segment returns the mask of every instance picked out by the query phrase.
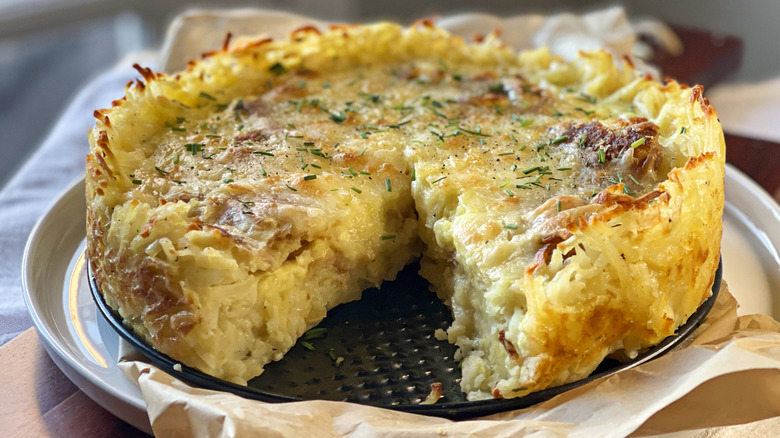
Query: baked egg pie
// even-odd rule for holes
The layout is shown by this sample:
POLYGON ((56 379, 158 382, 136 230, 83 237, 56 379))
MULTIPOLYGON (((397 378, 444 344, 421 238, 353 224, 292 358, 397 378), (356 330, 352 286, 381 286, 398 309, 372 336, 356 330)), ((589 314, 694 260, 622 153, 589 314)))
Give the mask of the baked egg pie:
POLYGON ((460 385, 469 399, 514 397, 587 377, 609 353, 633 357, 675 332, 710 294, 719 258, 722 224, 725 146, 717 115, 697 87, 655 82, 603 52, 590 52, 569 63, 543 49, 516 53, 493 37, 471 44, 425 22, 409 28, 385 24, 298 29, 287 41, 243 40, 190 64, 186 71, 170 76, 137 67, 144 79, 128 85, 125 97, 96 112, 87 159, 87 250, 97 284, 106 301, 141 338, 174 359, 216 377, 242 384, 263 372, 264 365, 282 358, 304 332, 319 323, 333 306, 360 298, 362 291, 392 279, 406 264, 420 259, 421 274, 452 311, 454 322, 442 336, 459 347, 463 378, 460 385))

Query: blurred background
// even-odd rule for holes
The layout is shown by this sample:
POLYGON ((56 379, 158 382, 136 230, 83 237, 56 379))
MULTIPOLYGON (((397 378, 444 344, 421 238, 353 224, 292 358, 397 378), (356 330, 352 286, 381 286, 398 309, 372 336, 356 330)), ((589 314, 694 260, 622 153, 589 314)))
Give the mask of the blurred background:
MULTIPOLYGON (((513 0, 485 0, 478 2, 462 0, 431 1, 407 0, 382 1, 332 0, 190 1, 174 0, 0 0, 0 135, 0 188, 11 177, 18 166, 45 137, 60 113, 79 89, 100 72, 109 68, 128 53, 144 49, 158 49, 172 17, 189 8, 257 7, 284 10, 333 21, 352 22, 385 19, 409 23, 420 17, 467 12, 483 12, 505 16, 526 13, 584 12, 617 4, 608 1, 536 0, 518 2, 513 0)), ((737 82, 757 81, 777 76, 780 71, 780 57, 774 56, 775 46, 780 39, 780 27, 776 24, 780 13, 780 2, 773 0, 756 0, 746 3, 726 0, 660 1, 633 0, 620 3, 633 21, 652 19, 677 26, 709 31, 712 45, 725 44, 727 35, 735 37, 742 43, 742 58, 724 69, 726 75, 718 80, 737 82)))

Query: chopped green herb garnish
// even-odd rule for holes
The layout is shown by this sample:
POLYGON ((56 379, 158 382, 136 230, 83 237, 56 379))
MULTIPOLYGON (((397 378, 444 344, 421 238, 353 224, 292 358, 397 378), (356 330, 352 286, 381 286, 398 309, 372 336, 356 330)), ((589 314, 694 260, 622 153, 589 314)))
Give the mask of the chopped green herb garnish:
POLYGON ((516 230, 518 229, 518 225, 516 224, 510 223, 506 223, 508 224, 504 224, 503 228, 507 229, 516 230))
POLYGON ((591 103, 596 103, 596 98, 585 93, 580 93, 578 99, 581 100, 591 103))
POLYGON ((683 126, 680 131, 680 134, 683 134, 687 131, 687 127, 683 126))
POLYGON ((297 189, 286 184, 286 187, 292 191, 296 191, 297 193, 297 189))
POLYGON ((557 211, 559 212, 561 211, 562 203, 559 199, 557 202, 557 211))
POLYGON ((303 340, 299 342, 302 346, 308 350, 313 351, 317 350, 316 349, 310 342, 304 341, 303 340))
POLYGON ((411 173, 411 181, 416 181, 416 168, 413 167, 411 173))
POLYGON ((466 129, 459 126, 458 125, 459 130, 473 135, 484 137, 492 137, 491 135, 483 133, 480 131, 475 131, 466 129))
POLYGON ((231 183, 235 181, 232 179, 226 178, 222 180, 224 181, 222 182, 227 183, 231 183))
POLYGON ((585 147, 585 143, 587 139, 587 135, 583 135, 579 140, 579 147, 582 149, 586 148, 585 147))
POLYGON ((444 135, 433 130, 430 130, 429 132, 438 138, 440 142, 443 142, 444 140, 444 135))
MULTIPOLYGON (((165 125, 175 132, 186 132, 186 129, 182 127, 175 126, 169 122, 165 122, 165 125)), ((178 119, 177 117, 176 123, 182 123, 186 121, 184 118, 179 117, 178 119)))
POLYGON ((396 238, 397 237, 396 234, 385 234, 381 236, 380 235, 381 240, 391 240, 396 238))
POLYGON ((347 118, 347 117, 343 111, 339 111, 339 113, 337 114, 333 114, 335 113, 330 114, 329 119, 339 124, 343 123, 347 118))
POLYGON ((506 153, 501 153, 497 155, 499 156, 514 155, 514 152, 504 152, 506 153))
POLYGON ((138 185, 142 184, 142 181, 137 179, 132 179, 132 183, 138 185))
POLYGON ((303 177, 304 181, 308 181, 313 180, 317 178, 317 175, 313 174, 310 174, 303 177))
POLYGON ((568 136, 564 135, 563 135, 551 141, 550 144, 554 145, 562 143, 568 141, 568 136))
POLYGON ((444 177, 441 177, 431 182, 433 183, 430 184, 435 184, 447 178, 447 176, 442 176, 444 177))
POLYGON ((185 144, 185 149, 195 155, 199 152, 201 152, 204 145, 205 144, 199 143, 188 143, 190 144, 185 144))
POLYGON ((274 156, 274 154, 270 152, 266 151, 253 151, 253 154, 257 154, 267 156, 274 156))
POLYGON ((376 94, 372 94, 363 92, 359 92, 358 95, 369 101, 373 103, 379 103, 382 97, 380 95, 376 94))
POLYGON ((528 168, 522 171, 523 174, 527 175, 541 169, 543 167, 539 166, 533 166, 535 167, 528 168))
POLYGON ((356 193, 361 194, 362 192, 362 191, 354 186, 351 186, 351 190, 355 191, 356 193))
POLYGON ((634 175, 629 174, 629 178, 636 184, 640 186, 642 185, 632 176, 634 175))
POLYGON ((514 193, 509 189, 507 188, 508 189, 504 189, 503 191, 506 195, 510 197, 514 197, 514 193))
POLYGON ((517 168, 517 166, 518 165, 514 164, 510 166, 510 171, 514 172, 517 168))
POLYGON ((559 171, 567 171, 573 169, 569 167, 560 167, 556 169, 559 171))
POLYGON ((449 118, 445 114, 438 110, 438 108, 443 108, 443 104, 435 100, 431 101, 429 96, 423 96, 423 107, 431 111, 436 115, 445 119, 449 118))
POLYGON ((596 111, 592 110, 585 110, 584 108, 580 107, 575 107, 575 110, 577 110, 582 112, 586 115, 591 115, 596 111))
POLYGON ((350 167, 347 169, 350 174, 354 177, 358 175, 358 172, 351 167, 350 167))
POLYGON ((205 92, 201 91, 199 94, 200 96, 205 98, 209 100, 216 101, 216 98, 209 94, 205 92))
POLYGON ((502 93, 504 92, 504 88, 502 83, 498 82, 499 83, 490 84, 492 85, 488 86, 488 91, 495 93, 502 93))
POLYGON ((303 334, 301 339, 305 340, 309 340, 320 339, 324 338, 327 333, 327 328, 321 327, 313 328, 307 331, 303 334))
POLYGON ((631 144, 631 148, 636 148, 646 143, 646 137, 642 137, 631 144))
POLYGON ((260 172, 262 176, 267 176, 267 173, 264 168, 260 167, 260 172))
POLYGON ((156 166, 155 165, 155 170, 160 174, 164 176, 167 175, 168 172, 156 166))
POLYGON ((180 180, 174 180, 176 179, 172 180, 174 182, 178 184, 182 184, 186 183, 186 181, 180 180))
POLYGON ((175 153, 173 160, 173 164, 178 164, 180 159, 178 152, 176 155, 175 153))
POLYGON ((603 148, 599 148, 598 153, 598 159, 600 163, 605 163, 606 159, 606 153, 604 149, 603 148))
POLYGON ((389 192, 392 192, 391 180, 388 178, 386 178, 385 181, 386 190, 389 192))
POLYGON ((287 70, 284 65, 279 62, 276 62, 276 63, 269 67, 269 71, 272 73, 276 76, 278 76, 286 72, 287 70))

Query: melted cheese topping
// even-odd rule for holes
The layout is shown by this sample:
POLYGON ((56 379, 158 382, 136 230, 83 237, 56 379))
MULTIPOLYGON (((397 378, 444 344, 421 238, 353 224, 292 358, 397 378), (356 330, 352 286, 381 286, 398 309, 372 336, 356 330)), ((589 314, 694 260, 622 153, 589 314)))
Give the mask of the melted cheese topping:
MULTIPOLYGON (((710 117, 703 117, 693 92, 672 84, 667 89, 615 67, 606 53, 591 53, 569 65, 542 51, 516 56, 497 46, 473 47, 432 29, 408 30, 381 25, 351 30, 354 46, 344 45, 338 32, 303 37, 287 47, 250 46, 195 64, 183 78, 170 81, 147 72, 149 83, 108 115, 113 118, 93 134, 93 154, 88 158, 90 206, 90 255, 109 303, 160 349, 211 374, 241 382, 260 373, 265 362, 280 359, 302 333, 322 319, 329 308, 358 297, 363 289, 390 278, 423 249, 422 273, 453 310, 454 322, 447 335, 463 354, 463 388, 471 398, 514 396, 587 376, 607 353, 623 348, 630 355, 670 334, 708 293, 710 273, 695 275, 690 296, 668 299, 670 285, 655 283, 662 299, 632 298, 627 275, 664 275, 672 260, 649 264, 636 242, 681 211, 674 194, 717 175, 721 165, 709 163, 702 153, 723 153, 710 117), (605 258, 612 238, 629 242, 616 258, 605 258), (675 185, 664 181, 687 162, 698 179, 675 173, 675 185), (587 240, 597 228, 606 241, 587 240), (638 318, 648 324, 625 325, 638 318), (580 333, 571 340, 559 333, 580 333), (630 227, 634 234, 616 237, 630 227)), ((696 241, 686 251, 704 255, 700 262, 712 266, 722 181, 712 187, 715 208, 701 208, 707 226, 680 239, 659 228, 657 242, 696 241)), ((645 287, 638 297, 653 296, 645 287)))

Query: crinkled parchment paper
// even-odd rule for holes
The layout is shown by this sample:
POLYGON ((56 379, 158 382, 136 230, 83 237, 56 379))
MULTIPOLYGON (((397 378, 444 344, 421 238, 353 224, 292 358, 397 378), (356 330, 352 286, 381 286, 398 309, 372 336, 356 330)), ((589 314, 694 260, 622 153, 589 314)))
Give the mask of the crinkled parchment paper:
MULTIPOLYGON (((143 361, 137 353, 126 354, 119 367, 141 387, 154 433, 159 436, 396 436, 581 436, 585 437, 640 436, 780 436, 780 324, 767 315, 736 316, 737 304, 724 282, 712 312, 687 345, 641 366, 595 381, 530 408, 459 422, 343 402, 319 401, 273 404, 248 400, 230 394, 191 387, 143 361)), ((546 45, 565 57, 573 56, 578 49, 607 48, 618 56, 629 55, 636 37, 621 8, 613 8, 579 16, 565 14, 549 17, 535 15, 506 18, 474 14, 441 18, 437 24, 467 38, 501 28, 503 41, 518 48, 546 45)), ((228 31, 235 36, 263 34, 279 38, 303 24, 327 25, 316 20, 280 12, 251 10, 231 11, 195 11, 183 14, 173 22, 163 52, 163 70, 176 71, 204 52, 220 48, 228 31)))

